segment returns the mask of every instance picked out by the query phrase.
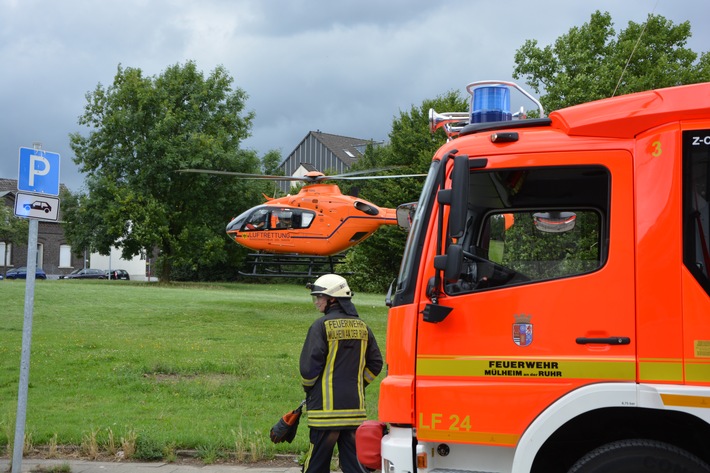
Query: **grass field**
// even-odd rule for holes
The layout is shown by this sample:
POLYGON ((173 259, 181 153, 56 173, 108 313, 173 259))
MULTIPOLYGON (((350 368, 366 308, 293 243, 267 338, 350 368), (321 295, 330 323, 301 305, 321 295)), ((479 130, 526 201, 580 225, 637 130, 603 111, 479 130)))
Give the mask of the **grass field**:
MULTIPOLYGON (((303 398, 297 360, 308 327, 318 315, 303 285, 243 284, 186 284, 164 285, 129 282, 51 280, 36 283, 25 448, 41 447, 52 454, 69 445, 90 457, 121 455, 147 460, 154 459, 172 460, 180 450, 194 450, 206 463, 231 456, 243 461, 268 458, 277 453, 303 453, 308 447, 305 421, 293 443, 273 445, 268 438, 269 429, 285 411, 296 407, 303 398)), ((25 290, 24 281, 0 281, 0 452, 12 457, 21 353, 25 290)), ((383 295, 356 294, 354 301, 363 319, 372 327, 384 356, 386 313, 383 295)), ((367 389, 369 418, 376 418, 378 388, 383 374, 367 389)))

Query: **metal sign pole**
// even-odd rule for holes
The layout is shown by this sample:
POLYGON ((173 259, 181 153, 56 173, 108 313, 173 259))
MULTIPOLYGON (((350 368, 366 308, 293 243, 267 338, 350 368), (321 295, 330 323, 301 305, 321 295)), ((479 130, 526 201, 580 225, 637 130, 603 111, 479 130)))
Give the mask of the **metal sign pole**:
POLYGON ((28 392, 31 345, 33 311, 37 257, 38 219, 29 219, 29 226, 28 244, 27 253, 27 271, 23 329, 20 374, 14 443, 12 467, 12 473, 20 473, 24 446, 24 440, 28 392))

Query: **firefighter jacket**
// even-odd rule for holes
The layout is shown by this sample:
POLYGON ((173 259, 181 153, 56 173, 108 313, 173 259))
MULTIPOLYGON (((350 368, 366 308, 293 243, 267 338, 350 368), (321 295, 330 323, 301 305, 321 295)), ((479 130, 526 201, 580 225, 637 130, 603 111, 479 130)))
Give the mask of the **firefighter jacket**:
POLYGON ((371 330, 359 317, 347 315, 338 304, 334 304, 319 318, 309 328, 300 358, 300 370, 303 387, 307 394, 308 425, 312 428, 330 429, 355 428, 366 420, 365 399, 365 388, 382 370, 382 357, 375 338, 371 330))

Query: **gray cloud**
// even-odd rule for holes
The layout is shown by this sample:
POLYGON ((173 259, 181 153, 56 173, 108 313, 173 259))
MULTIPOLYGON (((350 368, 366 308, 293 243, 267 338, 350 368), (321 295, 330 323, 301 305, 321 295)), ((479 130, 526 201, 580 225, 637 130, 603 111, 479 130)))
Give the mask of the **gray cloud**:
POLYGON ((287 155, 310 130, 381 140, 386 139, 394 117, 413 106, 451 90, 462 90, 469 81, 488 79, 512 80, 514 51, 530 38, 546 46, 573 27, 588 21, 593 10, 610 11, 617 31, 632 21, 642 23, 651 11, 677 23, 690 20, 694 36, 687 45, 697 52, 706 51, 710 36, 702 21, 710 15, 710 2, 699 0, 672 2, 665 0, 600 0, 594 3, 559 0, 492 2, 477 0, 456 3, 415 0, 348 0, 336 2, 321 0, 204 0, 199 2, 160 0, 66 0, 58 3, 45 0, 0 0, 0 177, 17 177, 18 149, 40 140, 44 149, 62 154, 61 178, 72 190, 80 190, 83 180, 74 163, 67 135, 83 129, 76 123, 85 103, 85 95, 99 84, 111 84, 118 65, 141 68, 146 75, 157 75, 171 65, 193 59, 206 74, 219 64, 225 66, 240 87, 249 94, 247 109, 257 112, 251 136, 243 145, 263 153, 274 148, 287 155))

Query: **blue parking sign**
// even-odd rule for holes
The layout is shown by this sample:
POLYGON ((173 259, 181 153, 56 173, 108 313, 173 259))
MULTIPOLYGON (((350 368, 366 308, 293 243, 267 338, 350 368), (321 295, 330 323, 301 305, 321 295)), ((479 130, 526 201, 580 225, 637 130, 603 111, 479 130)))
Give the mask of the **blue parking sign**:
POLYGON ((31 148, 20 148, 19 159, 18 190, 35 193, 58 196, 59 192, 59 182, 60 156, 59 154, 31 148))

